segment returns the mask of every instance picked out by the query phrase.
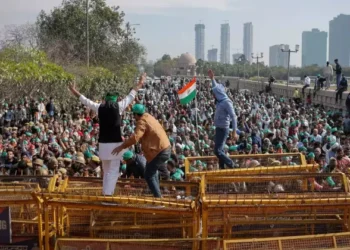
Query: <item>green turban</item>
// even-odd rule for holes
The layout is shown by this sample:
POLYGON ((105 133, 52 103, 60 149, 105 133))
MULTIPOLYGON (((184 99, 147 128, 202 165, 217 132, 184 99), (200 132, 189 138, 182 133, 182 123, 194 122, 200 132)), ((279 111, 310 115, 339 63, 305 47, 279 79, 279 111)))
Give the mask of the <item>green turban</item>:
POLYGON ((141 104, 135 104, 134 106, 133 104, 132 111, 134 114, 143 115, 145 112, 145 106, 141 104))
POLYGON ((106 98, 105 96, 105 101, 114 102, 116 102, 118 98, 118 94, 117 93, 113 94, 111 93, 107 93, 106 98))

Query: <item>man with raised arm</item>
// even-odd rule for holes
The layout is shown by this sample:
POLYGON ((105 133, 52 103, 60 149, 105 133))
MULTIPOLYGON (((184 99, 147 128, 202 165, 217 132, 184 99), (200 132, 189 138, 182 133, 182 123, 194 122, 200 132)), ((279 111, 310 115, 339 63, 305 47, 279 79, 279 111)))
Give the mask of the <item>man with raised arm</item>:
POLYGON ((100 129, 99 134, 99 156, 102 162, 103 170, 103 194, 109 196, 113 195, 119 175, 120 163, 124 151, 116 155, 111 154, 112 150, 123 143, 121 131, 121 115, 123 112, 134 100, 138 90, 142 88, 146 78, 146 74, 141 75, 137 84, 125 98, 119 102, 117 102, 118 97, 118 93, 108 93, 105 98, 105 103, 101 104, 93 102, 78 92, 75 87, 75 83, 71 83, 69 86, 70 91, 77 97, 78 97, 81 103, 98 113, 100 129))
POLYGON ((226 93, 225 88, 222 84, 218 84, 215 79, 213 71, 209 69, 208 74, 212 82, 212 91, 216 101, 216 109, 214 118, 215 134, 215 143, 214 154, 218 157, 219 161, 219 165, 220 169, 224 169, 226 164, 230 168, 234 167, 233 161, 225 154, 224 147, 230 131, 230 124, 232 121, 232 134, 235 140, 237 137, 237 118, 234 110, 232 101, 228 97, 226 93))

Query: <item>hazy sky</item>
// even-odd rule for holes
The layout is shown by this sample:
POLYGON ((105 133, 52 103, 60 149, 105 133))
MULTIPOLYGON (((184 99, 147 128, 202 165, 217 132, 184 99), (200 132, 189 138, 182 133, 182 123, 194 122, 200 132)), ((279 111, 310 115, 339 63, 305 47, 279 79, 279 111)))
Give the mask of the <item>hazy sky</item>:
MULTIPOLYGON (((148 59, 154 60, 167 53, 174 57, 185 52, 194 53, 195 46, 194 39, 194 25, 200 21, 206 25, 205 43, 206 57, 208 49, 215 47, 220 49, 220 24, 228 20, 231 28, 231 54, 236 53, 243 50, 243 23, 252 21, 254 28, 254 52, 264 52, 264 61, 268 62, 268 56, 269 46, 277 44, 289 44, 294 48, 295 44, 301 44, 301 37, 302 31, 318 28, 323 31, 329 31, 329 21, 341 13, 350 15, 350 0, 106 0, 111 5, 119 5, 126 14, 126 20, 132 23, 138 23, 142 25, 136 28, 137 36, 148 50, 148 59)), ((42 8, 47 11, 63 2, 59 0, 0 0, 0 28, 7 24, 18 24, 35 21, 37 15, 42 8)), ((294 53, 291 58, 291 64, 300 66, 301 62, 301 52, 296 55, 294 53)))

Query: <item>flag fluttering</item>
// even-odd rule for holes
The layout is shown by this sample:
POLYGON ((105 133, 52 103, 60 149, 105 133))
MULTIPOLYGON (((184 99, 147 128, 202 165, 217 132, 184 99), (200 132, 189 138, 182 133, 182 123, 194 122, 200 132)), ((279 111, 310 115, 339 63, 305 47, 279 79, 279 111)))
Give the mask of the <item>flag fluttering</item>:
POLYGON ((196 78, 194 77, 191 81, 184 86, 180 91, 178 91, 179 98, 182 105, 185 105, 192 101, 195 98, 196 94, 196 78))

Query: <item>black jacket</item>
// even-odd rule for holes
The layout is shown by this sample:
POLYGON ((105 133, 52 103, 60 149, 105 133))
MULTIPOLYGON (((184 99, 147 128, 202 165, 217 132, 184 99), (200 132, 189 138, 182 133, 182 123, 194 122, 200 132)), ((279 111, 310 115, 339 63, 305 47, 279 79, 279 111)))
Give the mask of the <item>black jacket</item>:
POLYGON ((340 84, 341 87, 346 88, 348 87, 348 83, 346 78, 345 77, 341 79, 340 84))
POLYGON ((101 104, 99 107, 98 111, 98 115, 100 126, 99 142, 102 143, 115 143, 122 142, 121 130, 120 125, 121 127, 121 119, 119 111, 119 107, 118 102, 106 102, 105 104, 101 104))
POLYGON ((334 69, 336 73, 337 74, 341 74, 342 72, 342 67, 338 64, 337 64, 335 69, 334 69))

